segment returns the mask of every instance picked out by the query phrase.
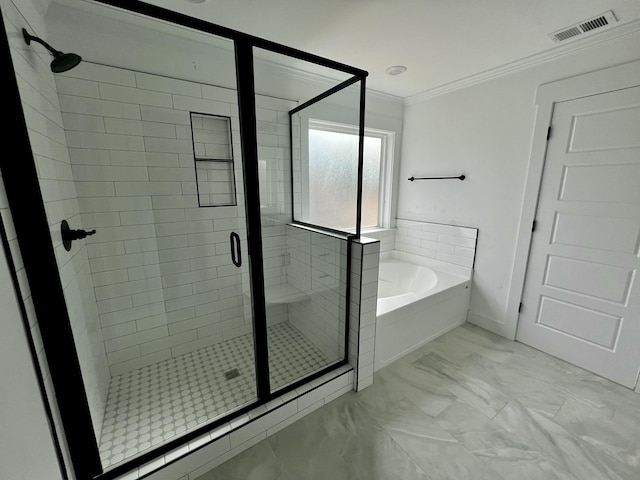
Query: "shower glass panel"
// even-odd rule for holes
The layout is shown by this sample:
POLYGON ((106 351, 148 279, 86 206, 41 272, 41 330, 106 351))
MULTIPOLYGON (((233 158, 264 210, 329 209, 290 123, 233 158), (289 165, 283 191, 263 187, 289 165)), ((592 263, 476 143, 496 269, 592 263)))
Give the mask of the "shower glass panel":
MULTIPOLYGON (((52 266, 38 279, 38 268, 24 262, 30 284, 37 286, 34 305, 47 363, 62 422, 74 468, 84 477, 112 479, 200 438, 224 423, 345 363, 349 298, 349 232, 342 224, 309 216, 311 125, 359 132, 354 172, 362 173, 357 158, 362 148, 363 91, 364 71, 151 6, 145 2, 102 1, 56 7, 49 30, 56 32, 55 44, 77 45, 83 61, 70 71, 53 75, 47 54, 12 40, 12 55, 36 168, 12 169, 4 181, 29 188, 6 190, 15 214, 19 246, 25 257, 34 252, 32 232, 49 230, 54 253, 43 254, 41 265, 52 266), (26 229, 23 218, 35 218, 38 213, 38 228, 26 229), (63 222, 80 238, 68 243, 63 222), (48 286, 56 308, 49 307, 42 285, 48 286), (122 10, 107 3, 134 9, 140 13, 122 10), (13 207, 29 196, 23 209, 13 207)), ((348 224, 358 226, 361 185, 353 176, 353 147, 335 179, 349 192, 340 208, 347 212, 348 224)), ((14 40, 23 38, 17 23, 8 34, 14 40)))
MULTIPOLYGON (((348 157, 348 168, 355 167, 353 174, 345 178, 326 178, 327 181, 349 185, 351 194, 344 197, 343 202, 353 202, 346 207, 349 225, 355 226, 357 184, 359 107, 359 83, 327 96, 330 91, 351 79, 350 75, 254 47, 256 105, 261 223, 262 229, 270 382, 272 393, 291 384, 345 359, 345 342, 347 237, 325 229, 336 226, 330 222, 305 221, 309 225, 295 224, 291 174, 300 179, 299 157, 301 142, 309 144, 309 118, 347 122, 356 131, 355 157, 348 157), (289 112, 309 102, 309 106, 293 115, 289 112), (292 146, 299 163, 293 163, 292 146), (314 85, 315 91, 309 91, 309 82, 314 85), (306 92, 302 98, 297 92, 306 92)), ((346 206, 336 209, 330 204, 327 208, 329 217, 341 215, 346 206)), ((326 180, 318 176, 317 183, 326 180)), ((318 220, 312 217, 303 220, 318 220)))
MULTIPOLYGON (((359 107, 360 103, 360 81, 342 89, 308 106, 294 111, 291 116, 293 123, 299 131, 299 136, 293 138, 293 162, 294 220, 305 223, 345 232, 355 232, 358 221, 357 217, 359 189, 363 188, 358 184, 359 169, 360 127, 359 107)), ((365 155, 367 145, 365 140, 365 155)))
MULTIPOLYGON (((54 77, 60 104, 62 136, 59 140, 69 151, 56 160, 65 177, 47 178, 49 158, 38 158, 53 238, 60 238, 60 222, 66 218, 72 228, 97 231, 84 240, 74 241, 69 252, 58 243, 56 251, 74 334, 103 468, 107 469, 257 401, 249 263, 235 68, 234 43, 209 34, 206 46, 195 43, 193 32, 174 27, 170 33, 195 49, 200 48, 219 67, 199 81, 186 81, 189 72, 181 72, 168 60, 182 53, 159 40, 155 47, 164 51, 166 70, 139 54, 139 65, 126 68, 111 66, 98 56, 96 41, 80 42, 85 60, 73 70, 54 77)), ((105 32, 113 26, 111 38, 120 52, 141 48, 119 39, 117 24, 135 23, 134 15, 113 10, 102 21, 105 32)), ((137 34, 153 35, 153 30, 140 26, 137 34)))

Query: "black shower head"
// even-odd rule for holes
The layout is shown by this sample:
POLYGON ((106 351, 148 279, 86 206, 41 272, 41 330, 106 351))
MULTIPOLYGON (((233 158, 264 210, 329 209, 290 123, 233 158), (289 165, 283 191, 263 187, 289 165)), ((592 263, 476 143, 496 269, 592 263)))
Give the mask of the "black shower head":
POLYGON ((50 65, 53 73, 61 73, 70 70, 79 64, 83 60, 79 55, 72 53, 64 53, 57 50, 52 47, 47 43, 39 38, 31 35, 24 28, 22 31, 26 44, 29 46, 32 40, 44 46, 52 55, 54 57, 50 65))
POLYGON ((52 72, 57 73, 61 73, 70 70, 79 64, 83 60, 79 55, 72 53, 64 53, 58 52, 58 56, 54 54, 54 58, 50 64, 52 72))

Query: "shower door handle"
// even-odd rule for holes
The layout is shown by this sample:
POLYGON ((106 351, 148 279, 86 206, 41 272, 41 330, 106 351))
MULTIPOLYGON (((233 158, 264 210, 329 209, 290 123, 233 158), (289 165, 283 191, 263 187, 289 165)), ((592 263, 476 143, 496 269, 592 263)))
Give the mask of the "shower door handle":
POLYGON ((235 232, 231 232, 230 237, 230 241, 231 257, 233 264, 237 267, 241 267, 242 263, 241 244, 239 235, 235 232))

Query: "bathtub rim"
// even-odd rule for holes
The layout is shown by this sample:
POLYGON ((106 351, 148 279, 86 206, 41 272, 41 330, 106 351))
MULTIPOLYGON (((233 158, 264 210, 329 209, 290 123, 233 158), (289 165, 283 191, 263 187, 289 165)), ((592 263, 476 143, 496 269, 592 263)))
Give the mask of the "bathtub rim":
POLYGON ((395 259, 427 267, 437 272, 439 271, 463 277, 469 281, 472 277, 473 269, 468 267, 461 266, 435 259, 397 250, 392 250, 380 253, 380 260, 395 259))
MULTIPOLYGON (((412 294, 418 294, 425 293, 432 289, 437 285, 438 279, 438 272, 432 268, 421 265, 410 263, 400 259, 391 257, 389 258, 381 258, 379 263, 378 280, 378 301, 382 298, 388 298, 412 294), (415 278, 411 280, 411 285, 418 287, 421 291, 415 291, 416 289, 410 289, 404 293, 393 295, 388 295, 385 297, 380 297, 380 286, 381 276, 383 272, 383 267, 393 263, 403 265, 409 266, 413 269, 415 269, 415 274, 417 275, 424 271, 427 272, 427 276, 432 276, 433 280, 429 282, 418 282, 415 278), (430 284, 429 288, 422 290, 425 286, 425 283, 430 284), (412 284, 416 281, 416 285, 412 284)), ((401 272, 401 276, 413 276, 413 271, 408 272, 401 272)), ((389 282, 389 279, 384 281, 389 282)), ((391 275, 395 275, 392 272, 391 275)))
POLYGON ((444 297, 446 298, 452 290, 461 285, 465 285, 466 290, 470 287, 471 274, 471 270, 465 267, 461 267, 443 262, 403 252, 391 251, 380 255, 380 261, 389 260, 399 260, 411 264, 416 264, 427 268, 431 270, 436 274, 437 278, 436 284, 430 289, 424 292, 418 293, 409 293, 393 297, 378 298, 376 304, 376 317, 381 320, 388 315, 409 308, 413 304, 431 297, 434 302, 438 301, 444 297), (398 297, 403 297, 402 301, 397 300, 398 297))

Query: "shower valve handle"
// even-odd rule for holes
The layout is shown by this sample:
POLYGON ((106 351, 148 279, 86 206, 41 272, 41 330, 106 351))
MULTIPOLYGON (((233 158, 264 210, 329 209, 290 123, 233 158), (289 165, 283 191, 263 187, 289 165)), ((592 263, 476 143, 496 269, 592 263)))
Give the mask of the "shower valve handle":
POLYGON ((67 221, 63 219, 61 226, 61 235, 63 243, 65 250, 70 251, 72 242, 75 240, 83 239, 96 233, 96 229, 89 231, 81 229, 71 229, 67 221))
POLYGON ((94 235, 96 233, 96 229, 89 231, 88 231, 80 229, 76 230, 70 229, 65 236, 68 239, 74 241, 72 240, 77 240, 85 238, 88 236, 94 235))

